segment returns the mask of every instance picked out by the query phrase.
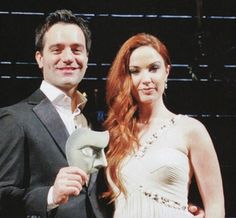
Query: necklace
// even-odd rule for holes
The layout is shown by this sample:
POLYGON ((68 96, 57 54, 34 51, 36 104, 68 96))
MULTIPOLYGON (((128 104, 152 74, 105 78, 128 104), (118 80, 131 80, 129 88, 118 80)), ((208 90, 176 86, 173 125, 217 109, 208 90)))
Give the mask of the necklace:
POLYGON ((181 116, 177 115, 169 120, 168 122, 164 124, 156 131, 149 137, 145 140, 143 144, 140 145, 137 151, 134 156, 137 158, 142 158, 145 154, 148 148, 151 147, 154 142, 160 137, 163 132, 167 130, 167 129, 175 124, 177 119, 178 118, 181 116))

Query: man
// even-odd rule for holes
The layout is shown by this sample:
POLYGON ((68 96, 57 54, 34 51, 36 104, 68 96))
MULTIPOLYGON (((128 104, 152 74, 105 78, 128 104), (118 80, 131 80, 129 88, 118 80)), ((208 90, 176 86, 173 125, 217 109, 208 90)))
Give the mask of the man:
POLYGON ((83 95, 77 91, 77 87, 84 75, 87 67, 88 59, 91 43, 90 32, 84 20, 73 15, 70 11, 64 10, 60 10, 50 14, 46 19, 45 22, 36 32, 36 52, 35 57, 39 67, 42 69, 43 77, 43 81, 39 89, 35 92, 27 99, 15 105, 1 109, 0 114, 0 203, 0 217, 5 218, 18 218, 25 217, 30 218, 62 217, 60 218, 89 217, 104 217, 99 207, 96 195, 96 173, 91 175, 90 180, 85 172, 76 167, 69 167, 65 155, 65 144, 68 137, 77 127, 86 126, 87 122, 81 111, 87 101, 83 95), (89 181, 88 188, 84 185, 89 181))

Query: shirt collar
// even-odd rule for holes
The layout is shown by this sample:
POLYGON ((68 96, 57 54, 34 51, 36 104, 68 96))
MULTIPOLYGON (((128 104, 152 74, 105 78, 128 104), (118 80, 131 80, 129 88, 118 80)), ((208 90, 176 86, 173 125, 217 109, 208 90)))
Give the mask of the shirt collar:
MULTIPOLYGON (((71 107, 71 98, 64 93, 63 91, 56 87, 44 80, 43 80, 41 84, 40 89, 53 104, 58 105, 67 106, 71 107)), ((83 94, 78 91, 77 92, 78 103, 77 108, 81 109, 82 111, 85 106, 87 101, 87 99, 83 94)))

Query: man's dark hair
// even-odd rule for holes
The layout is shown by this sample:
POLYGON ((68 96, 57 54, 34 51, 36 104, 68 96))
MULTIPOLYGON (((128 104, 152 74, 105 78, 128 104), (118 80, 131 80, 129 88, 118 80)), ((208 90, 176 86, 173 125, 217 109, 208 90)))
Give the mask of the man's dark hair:
POLYGON ((70 10, 62 9, 51 13, 46 17, 45 22, 36 29, 35 41, 35 45, 36 51, 38 51, 42 52, 42 51, 44 47, 44 36, 47 31, 55 24, 60 22, 63 23, 74 24, 78 26, 82 31, 85 37, 87 54, 88 53, 90 52, 91 44, 91 33, 89 29, 88 25, 86 21, 80 17, 75 16, 70 10))

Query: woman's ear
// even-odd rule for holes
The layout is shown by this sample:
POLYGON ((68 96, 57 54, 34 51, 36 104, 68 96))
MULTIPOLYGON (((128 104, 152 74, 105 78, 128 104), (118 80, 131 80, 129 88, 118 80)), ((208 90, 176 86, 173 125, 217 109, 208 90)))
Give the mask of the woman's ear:
POLYGON ((166 70, 167 75, 169 75, 171 67, 171 65, 167 65, 166 70))

